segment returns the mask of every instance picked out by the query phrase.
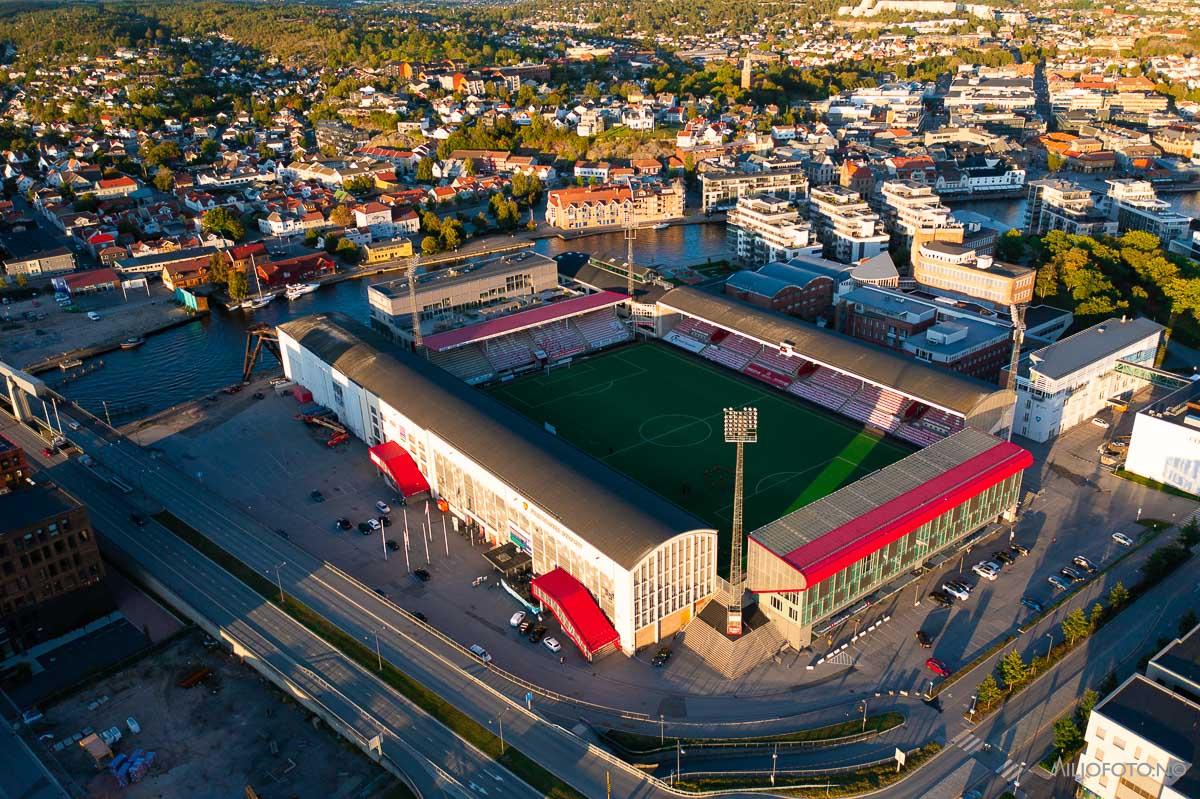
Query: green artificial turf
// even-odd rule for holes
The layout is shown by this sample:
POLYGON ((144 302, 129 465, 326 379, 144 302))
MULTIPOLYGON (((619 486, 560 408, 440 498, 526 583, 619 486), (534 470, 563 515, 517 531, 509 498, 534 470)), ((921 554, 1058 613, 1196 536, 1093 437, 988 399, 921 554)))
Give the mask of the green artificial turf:
MULTIPOLYGON (((641 343, 594 356, 575 364, 490 387, 492 395, 539 423, 549 423, 561 437, 693 513, 722 532, 721 550, 726 553, 732 514, 734 446, 723 441, 723 408, 753 405, 759 410, 759 442, 745 446, 745 530, 749 532, 909 454, 914 448, 865 430, 862 426, 714 364, 658 343, 641 343)), ((722 556, 721 573, 728 568, 722 556)))

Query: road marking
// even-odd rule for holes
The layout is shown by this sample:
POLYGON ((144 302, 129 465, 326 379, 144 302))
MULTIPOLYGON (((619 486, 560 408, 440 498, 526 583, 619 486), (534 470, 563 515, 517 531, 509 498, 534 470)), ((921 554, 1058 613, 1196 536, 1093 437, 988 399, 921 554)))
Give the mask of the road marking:
POLYGON ((1009 760, 1002 769, 997 771, 1006 781, 1010 781, 1016 779, 1019 775, 1021 771, 1021 764, 1009 760))
POLYGON ((969 729, 964 729, 956 736, 952 740, 953 745, 958 745, 960 742, 962 740, 971 734, 969 729))
POLYGON ((969 754, 972 754, 978 751, 984 746, 984 742, 972 734, 969 733, 965 736, 963 741, 956 743, 960 748, 969 754))

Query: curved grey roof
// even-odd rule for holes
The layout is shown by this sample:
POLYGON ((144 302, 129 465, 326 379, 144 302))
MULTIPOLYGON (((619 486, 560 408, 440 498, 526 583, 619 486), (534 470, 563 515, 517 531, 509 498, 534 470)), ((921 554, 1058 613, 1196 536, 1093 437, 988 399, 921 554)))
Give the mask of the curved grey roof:
POLYGON ((482 392, 469 386, 436 366, 393 345, 379 335, 339 312, 306 316, 280 325, 279 329, 336 370, 434 434, 531 501, 627 570, 656 548, 681 533, 713 530, 708 524, 566 442, 482 392))
POLYGON ((714 295, 689 287, 680 287, 669 292, 658 302, 662 305, 773 345, 788 342, 803 357, 882 386, 890 387, 930 404, 964 416, 968 420, 995 407, 1012 403, 1013 393, 968 376, 934 368, 926 364, 788 316, 760 309, 723 295, 714 295))

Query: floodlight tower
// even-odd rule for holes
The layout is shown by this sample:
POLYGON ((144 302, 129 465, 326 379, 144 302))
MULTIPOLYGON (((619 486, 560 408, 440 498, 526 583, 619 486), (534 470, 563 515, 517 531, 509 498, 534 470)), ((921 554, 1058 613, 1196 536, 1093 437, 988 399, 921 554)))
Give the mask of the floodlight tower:
POLYGON ((635 284, 634 267, 634 247, 637 231, 636 222, 631 211, 624 232, 627 250, 627 266, 626 282, 627 292, 629 299, 631 315, 635 284))
POLYGON ((420 312, 417 306, 416 290, 417 272, 420 256, 415 254, 410 258, 407 270, 408 291, 410 306, 410 315, 413 343, 413 351, 419 353, 422 345, 422 338, 420 324, 420 312))
POLYGON ((744 444, 757 443, 757 409, 753 407, 725 408, 724 413, 724 434, 726 442, 735 444, 736 452, 732 530, 732 547, 730 577, 731 595, 727 619, 727 636, 740 636, 742 632, 742 600, 744 592, 744 576, 742 563, 743 551, 743 480, 744 444))

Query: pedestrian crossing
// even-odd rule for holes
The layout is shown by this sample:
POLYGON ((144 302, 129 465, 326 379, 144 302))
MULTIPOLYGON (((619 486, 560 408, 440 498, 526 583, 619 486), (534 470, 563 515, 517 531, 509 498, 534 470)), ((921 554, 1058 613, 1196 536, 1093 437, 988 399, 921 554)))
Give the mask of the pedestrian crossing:
MULTIPOLYGON (((953 744, 968 754, 974 755, 992 750, 986 742, 975 735, 969 730, 964 730, 950 740, 953 744)), ((1013 781, 1019 776, 1022 770, 1022 764, 1006 758, 1002 765, 992 770, 1006 781, 1013 781)))

